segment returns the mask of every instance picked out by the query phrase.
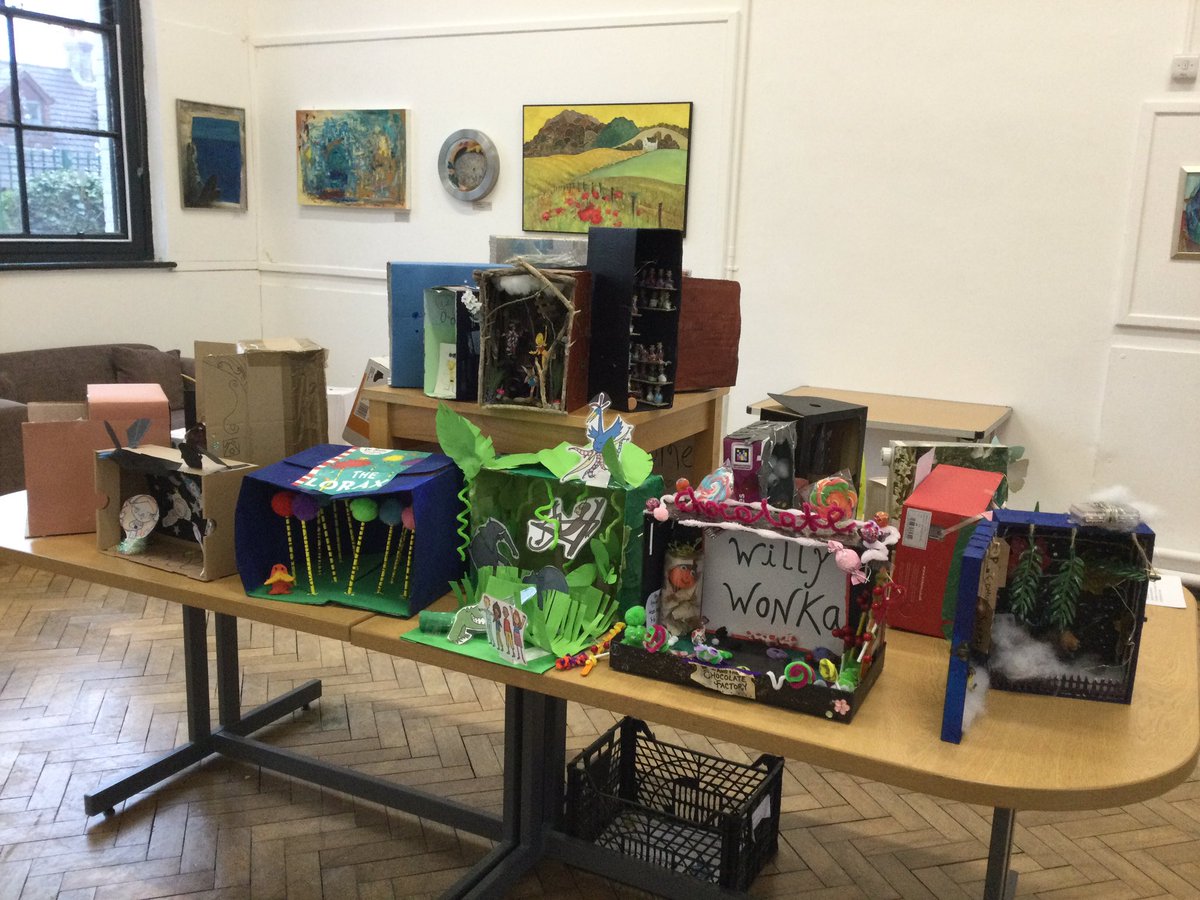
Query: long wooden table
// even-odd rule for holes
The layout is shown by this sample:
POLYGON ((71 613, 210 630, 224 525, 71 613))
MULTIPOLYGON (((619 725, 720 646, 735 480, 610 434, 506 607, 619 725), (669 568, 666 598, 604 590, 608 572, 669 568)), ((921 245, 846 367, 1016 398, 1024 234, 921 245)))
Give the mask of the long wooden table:
MULTIPOLYGON (((419 389, 379 386, 363 388, 363 396, 369 403, 369 439, 372 446, 414 449, 437 442, 435 420, 437 407, 443 402, 475 424, 491 438, 498 452, 533 452, 566 441, 575 445, 583 442, 588 406, 563 414, 526 409, 482 407, 478 403, 445 401, 428 397, 419 389)), ((684 473, 696 483, 720 464, 724 399, 729 388, 676 394, 671 408, 629 413, 613 409, 634 427, 634 442, 651 452, 690 438, 694 442, 691 471, 684 473)))
POLYGON ((575 672, 528 673, 400 639, 416 623, 347 609, 298 605, 246 597, 236 577, 206 584, 96 552, 93 535, 25 539, 23 493, 0 497, 0 558, 183 603, 190 742, 141 771, 86 798, 88 814, 101 812, 211 753, 219 752, 490 837, 499 843, 448 896, 501 897, 504 887, 545 855, 669 896, 690 899, 729 894, 565 836, 555 828, 561 816, 567 700, 574 700, 935 795, 995 807, 985 898, 1011 897, 1016 879, 1008 867, 1015 809, 1092 809, 1132 803, 1156 796, 1186 779, 1200 754, 1196 605, 1189 594, 1187 610, 1150 607, 1143 633, 1134 701, 1128 706, 990 691, 985 712, 959 746, 938 740, 947 661, 944 643, 933 638, 890 632, 886 668, 851 726, 611 671, 603 665, 585 679, 575 672), (495 680, 506 685, 505 799, 503 816, 494 817, 419 790, 315 761, 249 738, 251 731, 320 696, 319 682, 311 682, 251 712, 241 713, 237 692, 236 617, 343 639, 359 646, 495 680), (218 728, 210 729, 204 611, 216 613, 218 728))

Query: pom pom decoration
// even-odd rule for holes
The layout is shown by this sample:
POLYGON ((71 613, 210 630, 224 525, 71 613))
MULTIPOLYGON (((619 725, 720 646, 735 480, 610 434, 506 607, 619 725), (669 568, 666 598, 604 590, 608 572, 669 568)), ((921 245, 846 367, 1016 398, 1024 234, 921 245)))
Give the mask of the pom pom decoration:
POLYGON ((315 498, 309 495, 303 494, 295 494, 291 500, 291 513, 299 520, 303 522, 310 521, 316 518, 318 511, 318 504, 315 498))
POLYGON ((375 500, 368 498, 358 498, 349 502, 348 514, 361 524, 355 541, 351 566, 346 594, 352 595, 354 591, 354 583, 360 561, 362 544, 367 524, 375 520, 378 514, 378 504, 375 500))

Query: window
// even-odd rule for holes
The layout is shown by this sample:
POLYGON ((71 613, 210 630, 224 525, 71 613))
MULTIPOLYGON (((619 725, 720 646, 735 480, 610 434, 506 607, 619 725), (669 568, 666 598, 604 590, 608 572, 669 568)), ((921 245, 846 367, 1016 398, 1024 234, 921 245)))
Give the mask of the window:
POLYGON ((0 264, 96 264, 147 261, 153 259, 138 0, 0 0, 0 173, 0 264))

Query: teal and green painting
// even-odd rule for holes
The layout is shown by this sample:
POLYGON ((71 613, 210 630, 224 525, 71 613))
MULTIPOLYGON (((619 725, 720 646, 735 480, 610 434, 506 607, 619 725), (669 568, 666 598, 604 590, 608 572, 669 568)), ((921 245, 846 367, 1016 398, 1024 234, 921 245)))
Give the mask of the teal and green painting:
POLYGON ((1200 257, 1200 168, 1185 167, 1181 173, 1181 179, 1179 203, 1179 224, 1174 256, 1200 257))
POLYGON ((300 204, 372 207, 407 209, 407 110, 299 110, 296 114, 298 160, 298 194, 300 204))
POLYGON ((537 105, 524 107, 523 144, 523 229, 529 231, 586 232, 593 227, 624 228, 667 228, 685 232, 692 104, 687 102, 590 105, 537 105))

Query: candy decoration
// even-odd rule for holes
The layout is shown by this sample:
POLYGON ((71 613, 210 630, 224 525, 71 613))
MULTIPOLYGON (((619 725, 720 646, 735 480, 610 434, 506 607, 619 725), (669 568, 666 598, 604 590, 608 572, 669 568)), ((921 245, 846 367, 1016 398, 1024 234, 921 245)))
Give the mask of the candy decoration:
POLYGON ((805 687, 814 680, 815 674, 811 665, 801 660, 794 660, 784 668, 784 678, 792 689, 799 689, 805 687))
POLYGON ((309 495, 297 494, 292 497, 292 513, 300 522, 301 532, 310 589, 310 595, 316 595, 313 567, 309 541, 307 533, 307 522, 315 519, 318 509, 317 501, 309 495))
POLYGON ((643 641, 643 646, 648 652, 655 653, 662 649, 666 642, 667 638, 667 629, 661 624, 656 624, 646 635, 643 641))
MULTIPOLYGON (((380 575, 376 590, 376 594, 381 594, 387 569, 388 559, 395 526, 401 523, 403 507, 399 500, 393 497, 389 497, 381 502, 379 506, 379 520, 388 526, 385 542, 384 554, 380 569, 380 575)), ((400 554, 398 548, 397 559, 400 554)))
POLYGON ((851 482, 839 476, 831 476, 817 481, 811 486, 809 498, 811 503, 821 509, 836 508, 841 510, 844 518, 852 518, 856 510, 858 501, 857 492, 851 482))
POLYGON ((856 585, 865 583, 867 579, 862 569, 862 562, 858 553, 854 550, 847 547, 838 541, 832 540, 827 542, 827 549, 833 554, 835 563, 839 569, 850 576, 851 583, 856 585))
POLYGON ((354 546, 351 569, 348 580, 347 594, 352 595, 360 559, 362 543, 367 524, 378 516, 378 504, 371 498, 357 498, 349 503, 347 507, 347 516, 361 523, 354 546))
POLYGON ((290 571, 294 572, 296 568, 293 538, 292 535, 290 517, 292 513, 293 499, 293 493, 285 491, 278 491, 272 496, 271 505, 274 512, 284 518, 288 549, 290 571))

